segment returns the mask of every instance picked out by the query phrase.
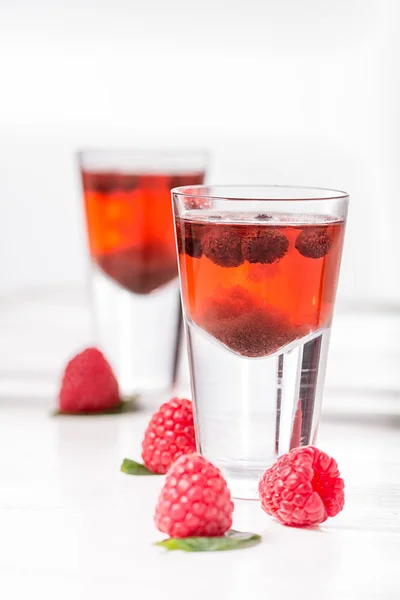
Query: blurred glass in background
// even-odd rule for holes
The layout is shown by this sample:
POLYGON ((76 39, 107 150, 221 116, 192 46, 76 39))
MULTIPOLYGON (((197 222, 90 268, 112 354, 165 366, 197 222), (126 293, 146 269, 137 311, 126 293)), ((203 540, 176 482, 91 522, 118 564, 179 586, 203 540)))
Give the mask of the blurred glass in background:
POLYGON ((178 283, 178 272, 170 190, 181 185, 194 185, 203 183, 207 157, 204 152, 188 150, 177 151, 155 150, 90 150, 79 152, 89 249, 91 259, 90 278, 90 306, 92 314, 94 344, 104 352, 114 369, 123 397, 129 398, 139 394, 170 393, 177 381, 179 360, 184 358, 180 342, 183 338, 181 305, 178 283))
POLYGON ((397 198, 397 179, 400 156, 398 120, 399 93, 397 59, 400 49, 397 27, 400 5, 397 1, 353 0, 324 3, 314 0, 280 2, 249 0, 245 7, 223 0, 186 3, 181 0, 139 2, 130 0, 70 1, 62 6, 48 0, 3 1, 0 6, 0 41, 2 92, 0 99, 0 197, 2 205, 0 232, 0 396, 51 398, 57 388, 57 376, 66 358, 91 341, 89 310, 85 285, 88 266, 79 177, 73 153, 80 147, 207 147, 213 155, 213 167, 207 180, 211 183, 260 183, 333 187, 347 190, 352 197, 331 347, 325 406, 331 403, 343 410, 363 409, 371 390, 384 390, 385 401, 378 409, 383 411, 400 393, 400 379, 396 367, 400 358, 400 251, 396 237, 400 208, 397 198))

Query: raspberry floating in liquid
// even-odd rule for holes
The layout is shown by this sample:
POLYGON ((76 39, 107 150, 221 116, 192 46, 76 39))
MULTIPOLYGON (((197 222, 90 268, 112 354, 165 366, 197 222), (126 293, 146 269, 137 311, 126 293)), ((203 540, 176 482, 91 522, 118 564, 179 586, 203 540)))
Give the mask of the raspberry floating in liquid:
POLYGON ((329 517, 335 517, 344 507, 344 483, 340 475, 336 461, 312 445, 300 448, 296 448, 279 458, 273 466, 266 470, 259 484, 259 491, 262 507, 267 514, 273 516, 282 524, 299 527, 316 525, 322 523, 329 517))
POLYGON ((289 242, 286 236, 278 231, 265 227, 257 227, 249 229, 249 233, 243 237, 242 246, 242 250, 244 259, 251 263, 271 264, 284 256, 288 250, 289 246, 289 242))
POLYGON ((232 522, 233 505, 228 487, 220 471, 207 460, 198 454, 183 455, 174 463, 168 473, 157 504, 155 515, 155 522, 158 529, 174 538, 183 538, 191 536, 221 536, 230 529, 232 522))
POLYGON ((211 335, 232 350, 240 355, 252 358, 268 356, 293 341, 303 336, 308 332, 306 327, 296 326, 275 309, 271 307, 261 307, 257 305, 250 294, 243 287, 235 286, 228 290, 222 290, 211 300, 198 320, 200 326, 211 335))
POLYGON ((317 259, 321 258, 326 255, 330 251, 332 244, 332 239, 326 228, 308 228, 303 230, 302 230, 296 238, 295 247, 300 254, 308 258, 317 259))
POLYGON ((158 411, 154 413, 147 427, 142 444, 142 458, 146 466, 152 473, 165 474, 175 460, 184 454, 194 453, 196 449, 193 417, 192 402, 186 399, 173 398, 168 402, 162 404, 158 411))
POLYGON ((267 356, 277 351, 293 341, 303 336, 304 332, 300 327, 296 328, 272 311, 268 312, 260 309, 220 321, 204 319, 201 324, 205 330, 233 351, 243 356, 254 358, 267 356))
POLYGON ((82 174, 83 186, 85 191, 91 191, 96 192, 100 194, 108 194, 118 189, 118 174, 115 172, 93 172, 83 171, 82 174))
POLYGON ((186 254, 192 258, 201 258, 203 254, 202 238, 206 228, 204 224, 196 224, 192 223, 183 228, 181 223, 178 219, 176 226, 178 249, 179 254, 186 254), (184 232, 184 239, 182 239, 182 232, 184 232))
POLYGON ((203 252, 206 257, 214 263, 222 267, 236 267, 241 265, 244 261, 242 250, 242 237, 235 231, 233 227, 225 226, 216 226, 209 230, 203 237, 203 252))
POLYGON ((202 238, 204 231, 204 225, 192 225, 190 235, 185 229, 185 253, 189 256, 193 258, 199 258, 203 255, 202 238))

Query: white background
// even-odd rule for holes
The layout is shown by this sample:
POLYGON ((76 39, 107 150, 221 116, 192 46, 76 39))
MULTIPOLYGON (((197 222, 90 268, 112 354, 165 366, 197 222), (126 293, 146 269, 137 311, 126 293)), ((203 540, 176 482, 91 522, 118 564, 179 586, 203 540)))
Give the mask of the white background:
POLYGON ((397 303, 400 292, 400 251, 395 229, 400 207, 397 184, 400 160, 398 67, 400 3, 395 0, 276 1, 268 0, 203 0, 199 2, 176 0, 1 0, 0 9, 0 292, 12 292, 25 287, 61 284, 84 284, 86 253, 78 173, 73 154, 77 148, 88 146, 118 146, 197 145, 208 147, 215 156, 209 179, 213 183, 242 182, 292 183, 337 187, 350 192, 352 199, 340 293, 341 304, 397 303))

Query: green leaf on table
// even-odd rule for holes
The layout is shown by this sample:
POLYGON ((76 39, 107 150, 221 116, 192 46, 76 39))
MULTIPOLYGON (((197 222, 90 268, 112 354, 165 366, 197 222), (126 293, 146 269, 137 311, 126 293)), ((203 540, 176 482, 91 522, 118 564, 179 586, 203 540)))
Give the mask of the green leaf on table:
POLYGON ((138 407, 137 402, 137 397, 132 397, 131 399, 123 401, 119 404, 112 408, 102 411, 87 411, 73 412, 57 410, 52 413, 52 416, 74 416, 78 417, 83 416, 98 416, 105 415, 118 414, 132 412, 136 411, 138 407))
POLYGON ((125 458, 121 466, 121 471, 126 474, 131 475, 143 476, 154 475, 158 475, 157 473, 153 473, 142 464, 132 460, 125 458))
POLYGON ((170 550, 181 550, 187 552, 199 552, 222 551, 232 550, 245 548, 257 545, 261 542, 261 536, 257 534, 246 532, 240 532, 233 530, 229 530, 224 536, 212 537, 198 537, 176 538, 168 538, 155 544, 170 550))

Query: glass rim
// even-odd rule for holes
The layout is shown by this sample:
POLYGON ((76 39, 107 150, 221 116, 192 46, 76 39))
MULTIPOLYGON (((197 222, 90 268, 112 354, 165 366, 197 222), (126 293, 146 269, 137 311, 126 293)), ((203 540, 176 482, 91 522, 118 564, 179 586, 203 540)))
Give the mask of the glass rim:
POLYGON ((189 197, 204 198, 209 200, 234 201, 287 202, 310 201, 349 200, 349 194, 345 191, 334 189, 311 186, 295 185, 265 184, 243 184, 221 185, 209 185, 199 184, 197 185, 176 187, 171 190, 171 194, 189 197), (278 195, 268 195, 267 191, 275 190, 284 190, 299 191, 298 195, 290 195, 278 197, 278 195), (265 190, 265 194, 250 195, 252 190, 265 190), (314 194, 307 194, 305 190, 311 191, 314 194), (247 190, 247 194, 243 195, 244 190, 247 190), (234 190, 239 190, 236 194, 234 190), (201 190, 205 190, 202 194, 201 190), (227 193, 223 193, 224 189, 227 193))
POLYGON ((202 156, 207 159, 210 155, 209 151, 203 148, 187 147, 141 147, 93 147, 79 148, 75 150, 75 154, 81 159, 86 155, 93 155, 104 156, 108 154, 121 155, 127 156, 129 155, 136 156, 144 155, 153 156, 178 157, 190 155, 190 157, 197 156, 202 156))

